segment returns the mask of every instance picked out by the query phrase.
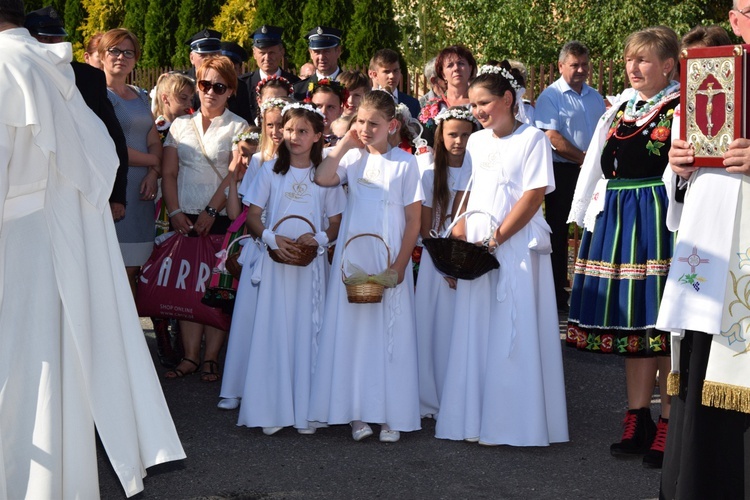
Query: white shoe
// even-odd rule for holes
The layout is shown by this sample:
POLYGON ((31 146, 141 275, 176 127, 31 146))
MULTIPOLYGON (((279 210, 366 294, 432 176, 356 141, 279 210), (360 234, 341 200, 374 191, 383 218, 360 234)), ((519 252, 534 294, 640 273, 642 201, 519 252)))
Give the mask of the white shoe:
POLYGON ((373 432, 370 426, 366 423, 358 422, 358 425, 350 424, 352 427, 352 436, 355 441, 360 441, 372 435, 373 432))
POLYGON ((268 436, 270 436, 276 433, 282 429, 284 427, 263 427, 262 429, 264 434, 268 436))
POLYGON ((474 437, 470 438, 465 438, 464 441, 471 443, 475 443, 479 442, 479 438, 477 437, 474 437))
POLYGON ((302 435, 311 435, 315 434, 316 430, 317 429, 313 427, 309 427, 307 428, 299 428, 298 427, 297 432, 302 435))
POLYGON ((381 430, 379 437, 380 442, 394 443, 400 440, 400 432, 392 430, 381 430))
POLYGON ((222 398, 217 405, 218 408, 224 410, 234 410, 238 408, 240 404, 240 398, 222 398))

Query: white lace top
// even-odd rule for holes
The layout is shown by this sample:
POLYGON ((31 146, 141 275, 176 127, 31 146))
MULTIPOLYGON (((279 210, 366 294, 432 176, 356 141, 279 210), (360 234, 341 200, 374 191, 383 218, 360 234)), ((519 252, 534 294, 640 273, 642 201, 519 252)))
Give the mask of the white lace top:
POLYGON ((233 137, 247 128, 248 124, 245 120, 226 109, 222 115, 214 119, 204 134, 201 123, 202 117, 201 112, 176 118, 163 145, 177 149, 179 161, 179 169, 177 184, 179 205, 185 214, 199 214, 209 202, 228 173, 228 168, 234 147, 232 141, 233 137), (216 172, 204 155, 200 145, 198 133, 206 152, 218 172, 216 172))

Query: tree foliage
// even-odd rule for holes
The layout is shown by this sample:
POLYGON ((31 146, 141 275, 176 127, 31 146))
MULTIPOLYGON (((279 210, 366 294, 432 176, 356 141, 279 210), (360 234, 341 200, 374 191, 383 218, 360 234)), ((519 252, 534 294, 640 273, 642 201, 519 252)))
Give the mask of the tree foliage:
POLYGON ((252 45, 251 41, 253 32, 253 25, 256 7, 254 1, 240 0, 227 0, 221 7, 219 14, 213 19, 213 28, 222 33, 223 40, 235 42, 247 49, 252 45))
POLYGON ((142 46, 145 42, 146 37, 145 24, 145 19, 149 4, 149 0, 125 0, 125 16, 122 25, 133 33, 139 41, 142 46))
POLYGON ((83 8, 88 14, 87 18, 82 30, 83 35, 86 39, 96 33, 101 32, 105 32, 109 30, 123 25, 125 14, 124 0, 81 0, 83 8))
POLYGON ((147 35, 143 45, 143 53, 140 64, 144 67, 163 67, 172 65, 172 57, 175 52, 177 43, 175 35, 178 25, 178 11, 180 4, 180 0, 150 0, 144 22, 144 28, 147 35))
POLYGON ((353 12, 348 32, 346 36, 348 53, 346 60, 347 65, 351 67, 359 67, 368 65, 370 59, 375 52, 382 48, 388 48, 400 51, 399 45, 400 39, 399 28, 394 19, 394 12, 392 0, 383 0, 375 3, 370 0, 353 0, 353 12))
POLYGON ((64 13, 65 28, 69 35, 67 41, 71 42, 75 49, 82 47, 84 40, 82 31, 83 23, 85 19, 86 13, 80 0, 67 0, 65 6, 65 15, 64 13))

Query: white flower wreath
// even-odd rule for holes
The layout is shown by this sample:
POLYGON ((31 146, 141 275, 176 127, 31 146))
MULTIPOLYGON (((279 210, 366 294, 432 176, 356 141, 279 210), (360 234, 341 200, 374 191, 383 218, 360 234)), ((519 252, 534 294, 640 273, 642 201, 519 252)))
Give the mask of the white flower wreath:
POLYGON ((490 74, 499 74, 505 78, 510 84, 516 93, 521 87, 516 80, 509 71, 504 68, 500 66, 488 65, 483 65, 478 69, 477 75, 490 74))
POLYGON ((476 126, 480 126, 479 122, 475 118, 472 113, 470 109, 465 108, 455 109, 446 108, 441 111, 434 119, 437 126, 443 121, 451 119, 456 119, 468 121, 476 125, 476 126))
POLYGON ((261 113, 265 113, 269 109, 274 108, 283 109, 290 101, 280 98, 270 98, 262 103, 260 106, 261 113))
POLYGON ((295 102, 293 103, 287 103, 282 110, 282 116, 286 115, 286 112, 293 108, 304 109, 308 111, 316 113, 320 116, 325 120, 325 116, 323 112, 310 104, 304 103, 295 102))
POLYGON ((242 132, 238 134, 233 138, 233 144, 237 144, 244 141, 257 142, 260 140, 260 134, 256 132, 242 132))

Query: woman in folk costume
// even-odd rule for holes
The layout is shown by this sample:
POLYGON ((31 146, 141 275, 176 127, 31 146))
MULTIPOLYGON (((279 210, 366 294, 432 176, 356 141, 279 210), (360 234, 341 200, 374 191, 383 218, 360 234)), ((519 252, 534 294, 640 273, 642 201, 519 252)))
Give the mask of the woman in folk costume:
POLYGON ((293 426, 302 434, 311 434, 316 430, 307 423, 311 373, 317 337, 321 327, 326 285, 326 245, 336 239, 346 199, 342 187, 322 188, 313 182, 314 169, 322 160, 324 115, 309 104, 290 104, 284 110, 284 142, 280 145, 277 159, 259 172, 244 199, 249 206, 247 223, 252 233, 263 240, 272 252, 287 263, 275 262, 267 252, 261 258, 261 280, 256 303, 248 305, 256 308, 254 325, 244 325, 252 329, 247 365, 247 375, 242 396, 238 425, 261 427, 268 436, 287 426, 293 426), (293 242, 318 248, 317 255, 310 264, 303 266, 289 264, 297 252, 293 242), (265 208, 268 229, 261 220, 261 214, 265 208), (316 232, 303 219, 310 221, 316 232))
POLYGON ((667 194, 661 178, 666 168, 674 109, 679 104, 679 83, 670 79, 675 73, 679 44, 676 34, 667 27, 653 27, 631 34, 625 42, 624 53, 627 72, 632 88, 625 92, 623 102, 614 105, 602 118, 595 132, 577 184, 569 221, 585 228, 575 268, 567 340, 568 345, 590 352, 619 354, 626 357, 625 364, 628 405, 621 442, 611 444, 610 451, 613 456, 644 455, 643 467, 661 468, 671 403, 664 384, 660 384, 662 413, 656 425, 652 420, 650 406, 658 369, 665 377, 668 372, 670 347, 668 333, 656 329, 656 320, 673 249, 673 236, 666 226, 667 194))
POLYGON ((127 278, 108 201, 119 162, 106 128, 85 104, 74 83, 69 43, 40 44, 22 27, 25 9, 21 0, 0 0, 0 84, 4 99, 0 115, 0 388, 0 498, 99 498, 95 433, 98 433, 127 497, 142 491, 146 467, 185 458, 147 349, 127 278))
POLYGON ((568 432, 562 360, 557 317, 555 312, 548 226, 542 215, 541 205, 545 194, 554 188, 550 142, 541 131, 515 119, 515 111, 520 85, 506 60, 499 66, 483 66, 469 89, 472 112, 484 129, 471 135, 466 148, 467 161, 459 178, 455 207, 488 212, 499 225, 495 227, 483 213, 461 218, 453 229, 453 236, 473 243, 486 244, 501 266, 473 280, 458 280, 453 324, 436 427, 436 438, 478 442, 483 445, 543 446, 568 440, 568 432))
MULTIPOLYGON (((670 205, 668 220, 671 229, 678 230, 675 251, 656 325, 672 332, 672 368, 668 384, 673 404, 662 474, 661 499, 750 498, 749 448, 750 412, 750 353, 748 349, 750 309, 747 292, 750 272, 750 220, 750 139, 735 139, 717 123, 714 141, 721 144, 725 135, 728 147, 711 156, 723 157, 723 168, 699 168, 694 145, 674 136, 669 155, 671 171, 665 174, 665 184, 678 185, 684 196, 684 204, 670 205)), ((736 2, 728 17, 735 33, 750 42, 750 22, 739 9, 747 10, 748 4, 736 2)), ((724 32, 722 27, 706 27, 708 46, 712 34, 724 32)), ((693 135, 691 141, 706 143, 708 138, 693 135)), ((683 110, 676 121, 688 119, 683 110)), ((719 42, 730 43, 724 33, 719 42)), ((728 95, 726 104, 738 102, 728 95)))
POLYGON ((359 108, 355 125, 332 150, 316 171, 315 182, 323 186, 349 185, 348 202, 334 255, 322 329, 318 340, 319 350, 313 375, 309 420, 330 424, 351 424, 353 440, 359 441, 373 434, 369 423, 381 424, 380 441, 397 442, 401 432, 418 430, 420 426, 415 325, 411 254, 419 234, 422 192, 417 164, 413 156, 388 144, 388 138, 397 132, 394 100, 388 92, 376 90, 366 94, 359 108), (355 266, 363 273, 382 276, 388 284, 380 303, 349 303, 342 277, 355 275, 355 266), (366 233, 377 235, 351 239, 366 233))
MULTIPOLYGON (((419 362, 420 412, 422 416, 437 414, 439 407, 439 395, 442 389, 453 321, 455 302, 456 279, 437 272, 427 249, 424 249, 415 294, 415 304, 419 362)), ((422 184, 425 196, 422 206, 421 225, 421 238, 430 238, 432 230, 442 234, 451 223, 451 212, 461 171, 466 158, 466 145, 470 136, 479 126, 471 112, 463 107, 446 108, 434 118, 437 124, 435 139, 435 161, 422 177, 422 184)))

